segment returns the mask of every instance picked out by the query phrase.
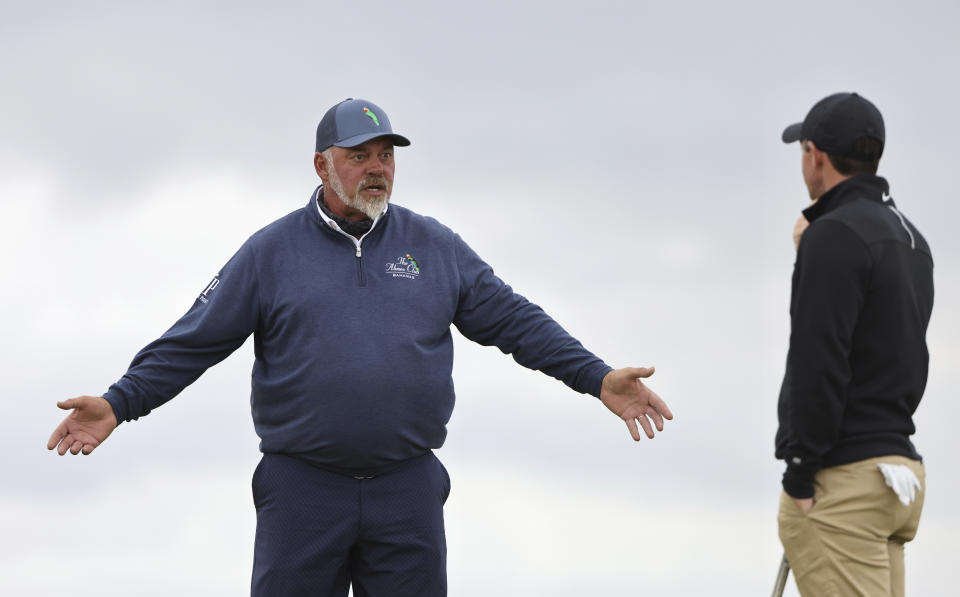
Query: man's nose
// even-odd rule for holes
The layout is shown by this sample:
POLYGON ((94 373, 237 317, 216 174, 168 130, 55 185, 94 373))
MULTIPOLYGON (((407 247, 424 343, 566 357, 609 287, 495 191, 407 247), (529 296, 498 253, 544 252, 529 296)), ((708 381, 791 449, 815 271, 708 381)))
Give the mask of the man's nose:
POLYGON ((368 161, 368 166, 366 172, 368 174, 383 174, 385 166, 383 159, 379 157, 375 157, 374 159, 368 161))

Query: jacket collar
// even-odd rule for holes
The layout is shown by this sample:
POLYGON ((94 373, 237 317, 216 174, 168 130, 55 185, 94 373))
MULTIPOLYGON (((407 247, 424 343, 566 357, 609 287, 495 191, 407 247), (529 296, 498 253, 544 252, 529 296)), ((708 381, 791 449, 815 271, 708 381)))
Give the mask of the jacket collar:
MULTIPOLYGON (((319 203, 322 199, 323 193, 323 186, 319 185, 313 192, 307 205, 307 211, 311 220, 321 228, 340 230, 334 221, 327 216, 320 208, 319 203)), ((372 231, 380 221, 385 219, 389 212, 390 203, 388 203, 380 214, 374 221, 370 231, 372 231)))
POLYGON ((888 202, 891 206, 893 203, 889 196, 889 185, 884 178, 872 175, 858 175, 847 179, 836 185, 823 194, 816 203, 802 211, 806 219, 811 223, 816 219, 856 199, 863 198, 880 203, 888 202))

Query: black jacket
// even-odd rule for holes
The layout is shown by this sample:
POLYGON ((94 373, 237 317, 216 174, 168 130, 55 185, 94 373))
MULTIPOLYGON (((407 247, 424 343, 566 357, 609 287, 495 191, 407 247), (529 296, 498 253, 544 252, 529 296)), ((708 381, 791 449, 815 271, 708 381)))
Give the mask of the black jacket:
POLYGON ((888 195, 887 181, 875 176, 855 176, 833 187, 803 213, 811 223, 800 241, 792 281, 790 345, 778 408, 780 426, 776 436, 776 457, 788 462, 782 485, 789 495, 799 498, 813 497, 813 477, 819 469, 878 456, 901 455, 917 460, 921 459, 909 438, 915 431, 912 416, 920 401, 927 381, 928 357, 925 335, 933 304, 933 263, 929 246, 917 229, 900 213, 888 195))

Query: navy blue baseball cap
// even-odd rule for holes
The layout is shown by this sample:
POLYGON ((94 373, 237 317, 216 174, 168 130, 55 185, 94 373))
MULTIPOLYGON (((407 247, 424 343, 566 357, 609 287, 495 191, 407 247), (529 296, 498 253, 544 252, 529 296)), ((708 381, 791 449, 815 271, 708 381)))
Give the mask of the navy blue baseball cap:
POLYGON ((879 141, 882 147, 885 141, 885 130, 882 115, 875 105, 856 93, 836 93, 821 100, 812 107, 803 122, 790 125, 782 133, 783 143, 790 143, 803 139, 811 140, 821 150, 830 155, 854 159, 872 160, 879 156, 859 155, 855 148, 855 143, 859 138, 868 137, 879 141))
POLYGON ((349 98, 328 109, 317 127, 316 151, 321 152, 332 146, 345 147, 354 147, 374 138, 384 136, 389 136, 395 146, 409 146, 410 142, 407 138, 392 131, 390 122, 385 112, 373 103, 365 100, 349 98))

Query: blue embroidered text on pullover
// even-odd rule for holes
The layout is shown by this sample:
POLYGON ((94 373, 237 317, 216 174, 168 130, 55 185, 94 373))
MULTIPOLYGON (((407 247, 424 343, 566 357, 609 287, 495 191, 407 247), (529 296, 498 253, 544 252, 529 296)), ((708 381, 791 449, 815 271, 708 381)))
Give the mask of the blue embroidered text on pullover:
POLYGON ((599 396, 602 378, 612 369, 582 346, 540 308, 512 290, 461 238, 437 221, 393 204, 360 243, 331 227, 319 216, 316 191, 307 205, 256 232, 228 262, 186 314, 163 335, 138 353, 125 375, 104 394, 120 423, 138 418, 174 397, 206 370, 232 353, 253 333, 255 354, 251 401, 254 424, 263 452, 293 454, 321 466, 347 470, 377 470, 442 446, 454 404, 452 324, 467 338, 484 345, 495 345, 525 367, 545 372, 577 391, 599 396))

